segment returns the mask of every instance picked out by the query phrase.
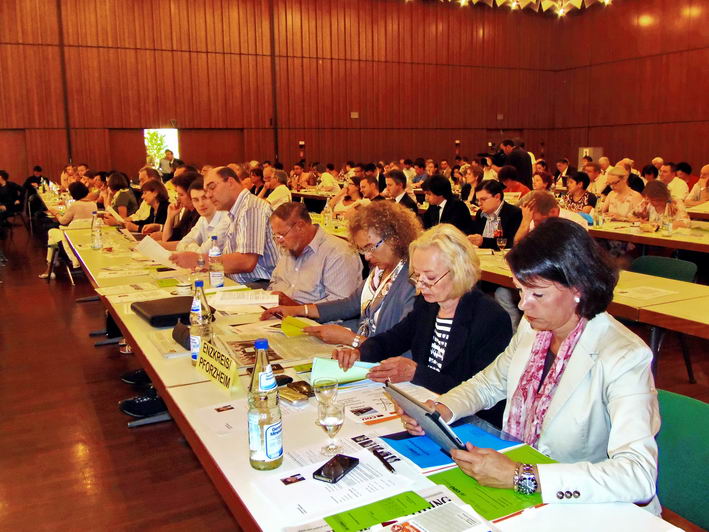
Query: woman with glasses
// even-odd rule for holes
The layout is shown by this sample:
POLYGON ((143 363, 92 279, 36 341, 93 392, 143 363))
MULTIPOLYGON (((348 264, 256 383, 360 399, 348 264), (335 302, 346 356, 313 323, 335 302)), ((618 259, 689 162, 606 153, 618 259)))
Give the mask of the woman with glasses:
MULTIPOLYGON (((526 315, 512 341, 490 366, 430 404, 448 424, 506 399, 503 430, 559 462, 552 464, 520 464, 493 450, 473 447, 469 442, 466 449, 450 451, 459 468, 485 486, 514 489, 521 495, 541 494, 543 503, 590 503, 629 502, 641 504, 648 510, 658 514, 661 508, 655 496, 658 451, 654 438, 661 424, 651 367, 652 353, 644 342, 606 312, 619 275, 607 256, 584 228, 569 220, 550 217, 515 245, 506 258, 522 300, 518 306, 526 315)), ((404 427, 412 434, 420 435, 424 432, 414 419, 403 414, 404 427)))
POLYGON ((411 310, 415 295, 414 287, 408 281, 409 244, 417 238, 421 231, 421 224, 411 210, 389 201, 379 201, 356 209, 349 221, 350 240, 371 266, 369 275, 349 297, 340 300, 322 303, 292 306, 280 306, 269 309, 263 313, 262 320, 275 315, 290 316, 305 316, 327 324, 303 329, 306 333, 317 337, 327 343, 358 347, 369 336, 388 330, 403 319, 411 310), (328 323, 342 319, 343 325, 328 323))
MULTIPOLYGON (((357 359, 369 362, 382 362, 369 372, 368 377, 377 382, 395 382, 410 381, 438 393, 444 393, 470 378, 489 365, 508 344, 512 335, 510 316, 493 300, 476 288, 480 275, 480 263, 474 247, 460 230, 449 224, 441 224, 429 230, 411 244, 409 248, 411 279, 419 291, 413 310, 399 323, 386 332, 378 333, 356 348, 339 348, 333 354, 343 369, 349 369, 357 359), (400 356, 410 350, 411 358, 400 356)), ((502 410, 500 405, 497 410, 481 416, 499 427, 502 410)))
POLYGON ((628 173, 622 168, 617 166, 608 172, 607 177, 607 183, 610 190, 604 203, 601 208, 603 212, 609 215, 611 219, 623 221, 630 219, 633 213, 638 207, 643 200, 642 195, 628 186, 628 173))

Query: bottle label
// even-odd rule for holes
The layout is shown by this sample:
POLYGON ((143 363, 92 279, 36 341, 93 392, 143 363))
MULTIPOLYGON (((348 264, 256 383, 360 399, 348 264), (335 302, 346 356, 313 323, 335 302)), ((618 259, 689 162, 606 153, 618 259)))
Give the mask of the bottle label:
POLYGON ((272 370, 271 366, 269 363, 264 369, 264 371, 259 374, 259 391, 263 392, 272 390, 276 388, 277 386, 272 370))
POLYGON ((190 312, 194 312, 201 313, 201 305, 200 301, 198 297, 194 297, 192 303, 191 307, 190 312))
POLYGON ((216 288, 224 286, 224 271, 210 271, 209 275, 211 287, 216 288))
POLYGON ((261 460, 261 457, 259 451, 261 451, 261 437, 259 419, 259 411, 250 412, 248 414, 248 430, 249 448, 252 453, 259 453, 253 457, 261 460))
POLYGON ((282 423, 280 420, 273 424, 265 426, 264 436, 266 456, 268 460, 274 460, 281 457, 283 453, 282 436, 282 423))
POLYGON ((201 345, 201 337, 197 335, 190 335, 190 345, 191 359, 195 361, 199 358, 199 356, 201 345))

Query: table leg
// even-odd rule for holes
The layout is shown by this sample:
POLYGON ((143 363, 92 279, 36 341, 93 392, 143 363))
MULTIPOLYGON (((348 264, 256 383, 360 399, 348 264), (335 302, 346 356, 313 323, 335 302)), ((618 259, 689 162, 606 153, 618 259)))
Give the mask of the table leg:
POLYGON ((656 378, 660 350, 661 350, 662 345, 666 331, 662 328, 653 326, 650 330, 650 347, 653 354, 652 367, 653 374, 656 378))

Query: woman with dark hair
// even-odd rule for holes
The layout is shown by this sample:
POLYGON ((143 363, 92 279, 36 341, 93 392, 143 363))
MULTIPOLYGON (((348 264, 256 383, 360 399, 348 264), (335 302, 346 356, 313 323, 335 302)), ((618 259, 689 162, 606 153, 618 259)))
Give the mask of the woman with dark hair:
POLYGON ((133 232, 142 232, 147 233, 161 230, 166 221, 169 203, 169 196, 166 188, 161 182, 154 180, 148 180, 141 186, 142 198, 150 207, 150 213, 146 219, 134 222, 125 221, 125 228, 133 232))
POLYGON ((567 177, 567 193, 565 199, 565 204, 568 210, 575 212, 582 212, 589 214, 596 205, 597 200, 594 195, 586 190, 590 184, 590 178, 585 172, 579 172, 567 177))
MULTIPOLYGON (((138 208, 138 204, 135 196, 131 189, 127 178, 121 172, 111 172, 107 179, 107 183, 102 203, 106 206, 110 205, 124 220, 132 215, 138 208)), ((109 225, 117 225, 118 222, 111 215, 104 218, 109 225)))
POLYGON ((532 180, 533 190, 539 190, 550 191, 553 183, 553 177, 550 173, 546 172, 538 172, 534 174, 532 180))
MULTIPOLYGON (((448 423, 507 399, 502 429, 559 462, 552 464, 520 464, 495 451, 466 445, 467 450, 452 450, 451 454, 463 471, 485 485, 498 488, 513 488, 520 494, 541 493, 543 503, 578 503, 629 502, 646 504, 646 509, 658 514, 661 508, 655 494, 657 471, 657 446, 654 438, 660 425, 657 397, 651 370, 652 353, 644 342, 605 311, 612 298, 618 275, 608 257, 582 227, 565 219, 549 218, 521 240, 506 257, 521 297, 520 307, 525 313, 525 318, 507 348, 492 364, 469 380, 430 403, 448 423)), ((406 430, 417 435, 424 432, 412 417, 402 417, 406 430)))

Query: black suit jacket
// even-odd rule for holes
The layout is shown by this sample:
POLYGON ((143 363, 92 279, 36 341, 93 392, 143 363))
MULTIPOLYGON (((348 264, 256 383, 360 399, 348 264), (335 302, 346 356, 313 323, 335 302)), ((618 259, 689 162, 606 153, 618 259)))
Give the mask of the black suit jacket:
MULTIPOLYGON (((509 248, 513 244, 515 235, 521 223, 522 217, 522 213, 521 209, 508 203, 504 202, 500 211, 499 216, 501 221, 500 225, 502 230, 503 235, 507 240, 509 248)), ((478 234, 482 235, 487 221, 486 217, 484 217, 480 209, 473 218, 472 225, 472 234, 478 234)), ((486 248, 497 249, 496 238, 483 238, 483 244, 479 247, 486 248)))
POLYGON ((515 167, 517 171, 517 180, 531 189, 532 187, 532 167, 531 158, 528 152, 518 147, 513 149, 507 157, 507 164, 515 167))
MULTIPOLYGON (((461 189, 460 196, 461 201, 466 202, 468 201, 468 198, 471 192, 472 187, 470 183, 464 183, 461 189)), ((475 202, 475 198, 474 191, 473 192, 473 202, 475 202)))
MULTIPOLYGON (((378 362, 392 356, 398 356, 410 350, 417 367, 412 382, 440 394, 444 393, 486 368, 507 346, 512 336, 512 330, 509 315, 493 300, 475 287, 461 298, 455 313, 440 372, 429 368, 428 364, 436 319, 440 308, 437 303, 428 303, 421 295, 416 298, 413 309, 402 321, 387 331, 367 339, 360 347, 361 360, 371 362, 378 362)), ((481 416, 499 427, 502 419, 503 402, 481 416)))
POLYGON ((448 223, 453 225, 460 229, 465 234, 471 234, 471 224, 472 220, 470 212, 467 206, 460 200, 451 197, 447 201, 439 220, 440 207, 432 204, 422 216, 424 228, 428 229, 439 223, 448 223))
MULTIPOLYGON (((563 184, 566 188, 567 184, 566 182, 568 177, 575 177, 579 171, 573 166, 569 165, 566 172, 566 175, 562 177, 563 184)), ((554 183, 555 185, 561 173, 557 170, 554 175, 554 183)))
POLYGON ((397 202, 401 205, 410 209, 418 216, 418 206, 417 204, 409 195, 405 193, 400 202, 397 202))

